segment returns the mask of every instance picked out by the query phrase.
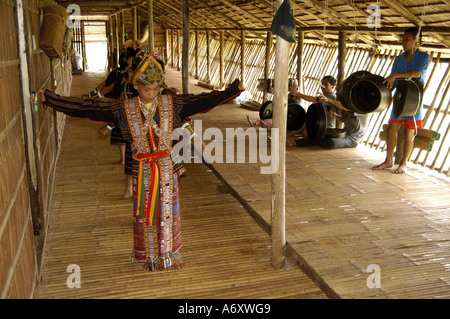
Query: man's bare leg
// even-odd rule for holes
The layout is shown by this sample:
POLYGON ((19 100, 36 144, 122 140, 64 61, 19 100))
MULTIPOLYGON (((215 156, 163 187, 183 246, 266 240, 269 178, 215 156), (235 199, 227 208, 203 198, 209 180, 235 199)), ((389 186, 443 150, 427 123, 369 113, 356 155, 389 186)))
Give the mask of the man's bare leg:
POLYGON ((396 174, 402 174, 406 172, 407 168, 407 163, 412 152, 414 145, 414 136, 415 130, 405 128, 404 135, 404 142, 403 157, 398 167, 395 171, 396 174))
POLYGON ((398 132, 399 129, 401 124, 399 123, 390 123, 388 128, 387 145, 387 151, 386 158, 384 162, 372 168, 374 170, 379 170, 387 168, 391 168, 393 165, 393 161, 394 151, 397 144, 397 140, 398 132))

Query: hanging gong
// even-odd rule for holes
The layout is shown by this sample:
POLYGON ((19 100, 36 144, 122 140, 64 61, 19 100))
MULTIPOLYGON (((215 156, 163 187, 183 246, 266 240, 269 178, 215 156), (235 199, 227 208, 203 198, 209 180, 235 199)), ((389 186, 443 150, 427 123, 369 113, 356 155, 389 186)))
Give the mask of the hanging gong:
POLYGON ((402 117, 413 116, 417 114, 422 104, 423 96, 423 84, 420 80, 416 79, 401 79, 403 80, 398 80, 398 82, 394 96, 393 103, 393 112, 396 117, 402 117))
POLYGON ((340 85, 337 93, 337 97, 344 107, 354 112, 359 112, 359 110, 355 109, 351 100, 351 95, 350 95, 352 87, 354 86, 356 82, 360 80, 363 76, 370 75, 371 73, 367 71, 358 71, 356 72, 355 72, 345 79, 342 85, 340 85))
POLYGON ((392 99, 391 90, 387 88, 383 83, 385 79, 379 75, 371 74, 366 74, 357 81, 350 90, 350 99, 353 107, 357 113, 364 114, 375 112, 381 112, 390 106, 392 99))
POLYGON ((308 137, 316 144, 322 141, 324 137, 326 132, 327 122, 327 116, 325 107, 320 103, 314 103, 309 106, 306 115, 306 120, 305 124, 308 137))
POLYGON ((273 102, 271 101, 267 101, 261 105, 259 112, 259 116, 261 120, 272 118, 273 114, 273 102))
POLYGON ((290 131, 295 131, 300 129, 305 125, 306 113, 306 112, 302 106, 294 100, 292 99, 288 99, 287 120, 287 130, 290 131))

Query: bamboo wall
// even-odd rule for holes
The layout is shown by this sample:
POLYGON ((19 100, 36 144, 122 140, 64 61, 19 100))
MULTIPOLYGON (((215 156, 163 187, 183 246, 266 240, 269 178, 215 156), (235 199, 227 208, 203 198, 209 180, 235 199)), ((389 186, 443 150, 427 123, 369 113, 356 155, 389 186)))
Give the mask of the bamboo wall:
POLYGON ((0 181, 1 185, 0 202, 0 298, 32 298, 39 271, 40 255, 43 247, 48 219, 53 177, 65 117, 38 103, 36 111, 31 96, 31 92, 43 89, 56 89, 57 93, 68 94, 70 89, 71 75, 71 65, 68 58, 51 60, 39 47, 42 1, 2 0, 0 4, 0 22, 1 26, 0 41, 0 101, 1 105, 0 128, 0 181), (18 50, 19 43, 23 46, 23 50, 18 50), (24 65, 29 68, 23 72, 24 65))
MULTIPOLYGON (((432 58, 428 71, 424 103, 426 114, 424 122, 424 128, 435 130, 441 134, 440 140, 435 141, 431 151, 413 150, 410 160, 415 163, 430 168, 445 176, 450 176, 450 161, 449 157, 450 137, 449 129, 450 95, 450 68, 448 59, 442 61, 439 54, 428 51, 432 58)), ((338 69, 338 46, 327 46, 314 43, 303 43, 302 77, 299 81, 301 92, 310 95, 316 95, 320 89, 320 81, 324 75, 334 75, 337 79, 338 69)), ((220 34, 216 32, 210 32, 209 41, 209 77, 207 63, 207 32, 192 32, 190 36, 189 62, 190 74, 199 80, 220 87, 220 34), (196 60, 196 39, 198 39, 198 53, 199 61, 196 60)), ((366 49, 350 46, 347 50, 345 77, 359 70, 365 70, 384 77, 389 74, 394 58, 402 51, 388 48, 372 52, 366 49)), ((263 92, 258 89, 258 79, 264 79, 266 60, 266 41, 261 39, 247 39, 245 43, 245 79, 246 87, 256 102, 263 103, 263 92)), ((224 83, 230 83, 236 78, 241 78, 240 38, 234 35, 227 34, 224 40, 224 83)), ((391 107, 382 112, 370 114, 369 126, 361 143, 381 151, 385 150, 385 142, 379 139, 379 135, 389 118, 391 107)), ((289 75, 297 79, 297 43, 291 46, 289 75)), ((269 68, 269 79, 274 77, 275 46, 274 37, 268 41, 274 45, 270 49, 268 63, 269 68)), ((181 49, 177 51, 169 45, 168 50, 168 63, 174 62, 173 66, 179 68, 181 49)), ((176 41, 175 38, 168 37, 168 41, 176 41)), ((168 34, 177 34, 170 30, 168 34)))

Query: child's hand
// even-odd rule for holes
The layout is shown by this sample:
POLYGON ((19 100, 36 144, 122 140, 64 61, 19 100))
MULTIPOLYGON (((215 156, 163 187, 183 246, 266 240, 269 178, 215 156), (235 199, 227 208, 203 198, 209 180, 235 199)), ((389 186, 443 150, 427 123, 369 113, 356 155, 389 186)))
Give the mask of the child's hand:
POLYGON ((40 93, 40 99, 42 103, 45 103, 46 100, 44 92, 45 94, 45 91, 43 90, 41 90, 40 93))
POLYGON ((102 136, 106 136, 110 131, 108 130, 106 126, 103 126, 99 128, 97 132, 98 132, 98 134, 102 136))

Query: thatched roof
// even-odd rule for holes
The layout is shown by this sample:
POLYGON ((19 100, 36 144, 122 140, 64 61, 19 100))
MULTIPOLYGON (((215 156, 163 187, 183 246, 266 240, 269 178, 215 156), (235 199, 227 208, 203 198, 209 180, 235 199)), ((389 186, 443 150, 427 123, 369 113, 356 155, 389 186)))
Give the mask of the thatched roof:
MULTIPOLYGON (((399 44, 399 36, 405 28, 413 26, 421 26, 424 36, 422 45, 438 50, 448 51, 450 47, 450 0, 381 0, 375 1, 347 0, 290 0, 298 30, 305 30, 305 41, 318 41, 333 44, 337 43, 338 31, 346 31, 349 45, 373 46, 377 43, 383 45, 390 45, 399 44), (378 5, 380 9, 380 29, 368 28, 368 20, 375 11, 370 10, 369 5, 378 5), (374 42, 375 36, 378 41, 374 42)), ((276 9, 276 0, 189 0, 190 24, 190 30, 225 30, 232 33, 239 32, 243 29, 249 31, 247 36, 259 37, 264 38, 266 33, 270 28, 276 9)), ((82 15, 98 15, 109 16, 137 6, 138 13, 143 19, 147 19, 148 13, 147 1, 129 0, 130 1, 110 0, 93 1, 85 0, 56 1, 61 6, 76 4, 80 5, 82 15)), ((153 0, 153 10, 154 22, 167 29, 182 29, 182 17, 181 0, 153 0)))

